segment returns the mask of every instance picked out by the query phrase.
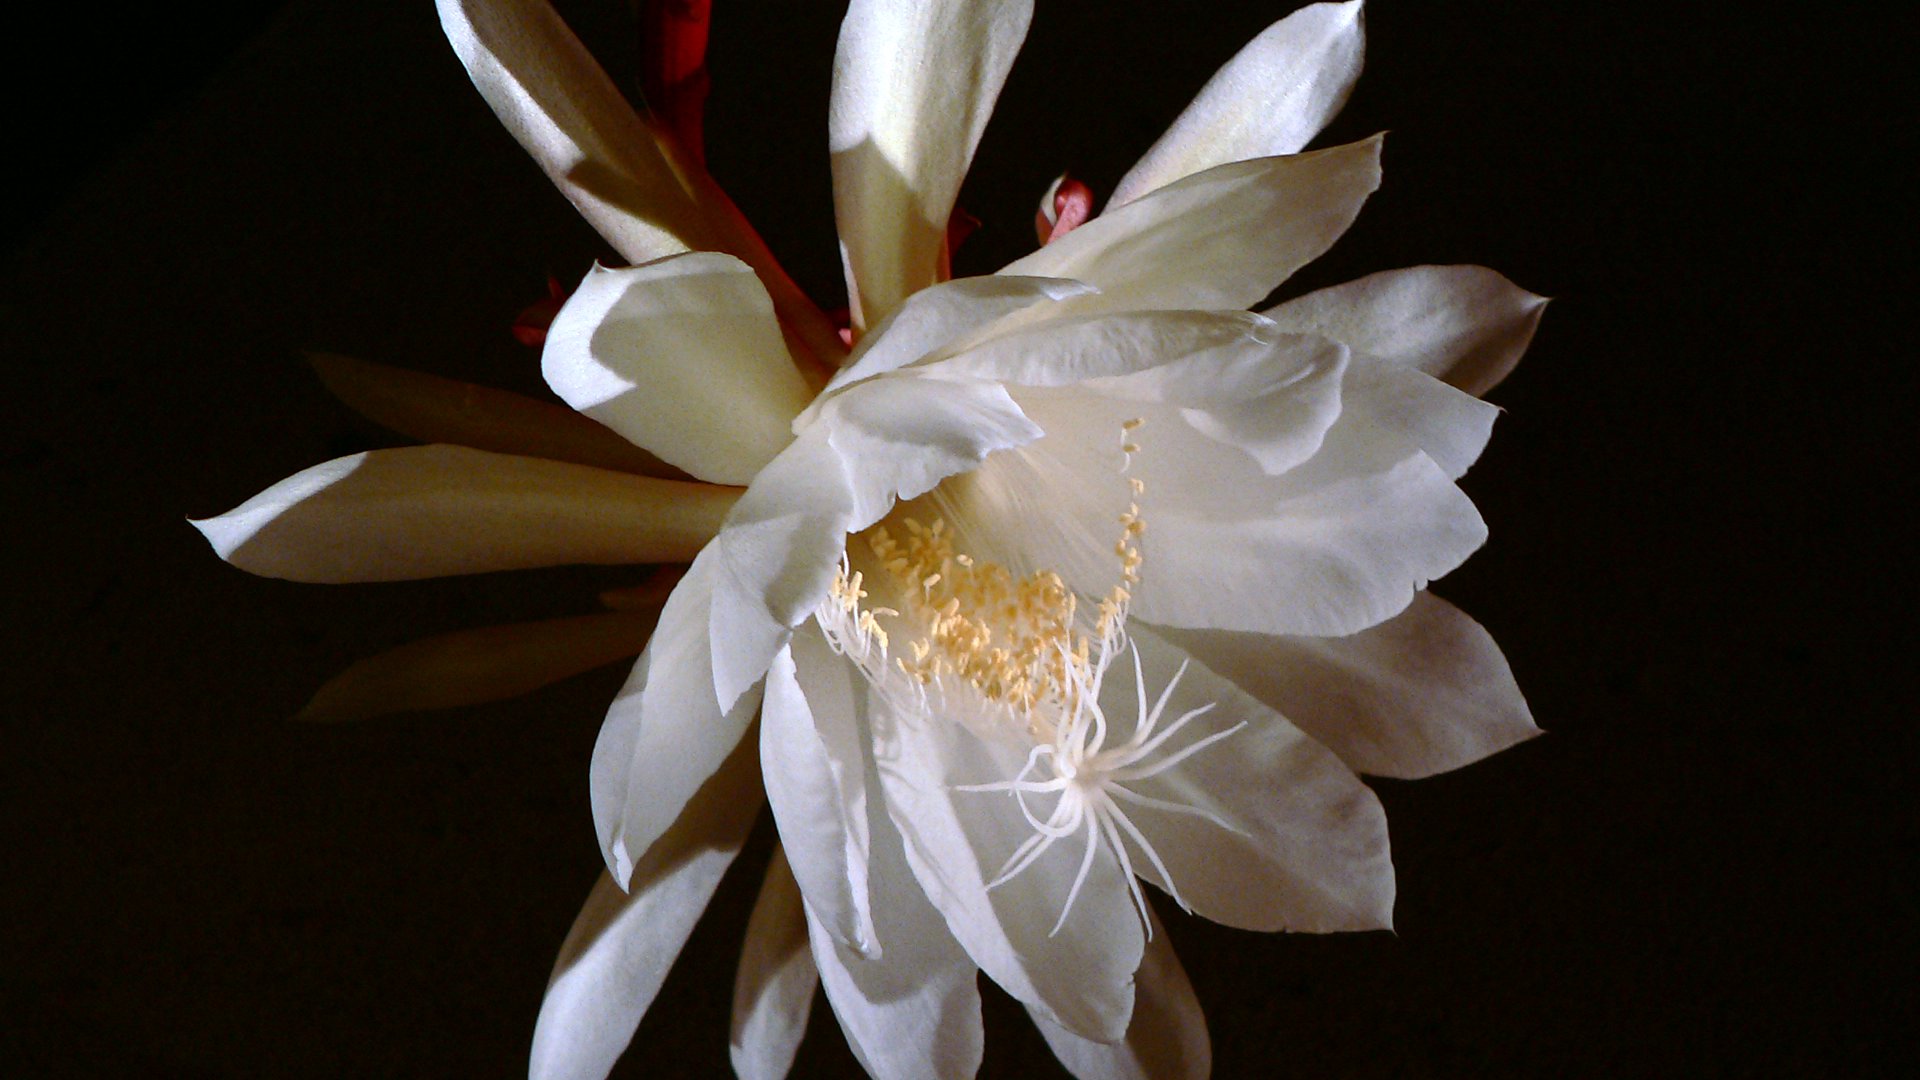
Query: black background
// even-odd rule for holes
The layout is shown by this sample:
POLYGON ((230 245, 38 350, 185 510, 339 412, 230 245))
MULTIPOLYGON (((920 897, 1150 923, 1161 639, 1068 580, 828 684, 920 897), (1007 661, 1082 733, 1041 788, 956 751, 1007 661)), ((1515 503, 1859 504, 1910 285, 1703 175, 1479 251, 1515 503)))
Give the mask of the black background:
MULTIPOLYGON (((1912 120, 1887 27, 1828 6, 1764 20, 1748 5, 1401 4, 1371 8, 1368 73, 1324 144, 1388 129, 1385 184, 1347 238, 1288 291, 1420 262, 1480 262, 1555 300, 1527 362, 1491 397, 1510 411, 1466 484, 1493 528, 1489 546, 1435 589, 1479 617, 1503 644, 1548 736, 1466 770, 1419 783, 1382 783, 1401 881, 1396 933, 1324 938, 1249 935, 1178 917, 1171 930, 1211 1021, 1218 1076, 1458 1076, 1873 1075, 1912 1057, 1914 897, 1910 664, 1911 344, 1892 325, 1907 309, 1912 120)), ((445 46, 429 3, 313 2, 114 13, 77 9, 15 36, 8 78, 17 193, 1 290, 0 488, 8 512, 0 936, 0 1060, 21 1076, 519 1075, 549 962, 600 864, 586 807, 586 760, 618 668, 484 708, 327 729, 288 722, 315 686, 354 659, 439 630, 584 611, 617 573, 586 569, 334 589, 252 579, 219 563, 183 519, 224 510, 282 476, 329 457, 396 441, 329 400, 294 354, 311 346, 537 392, 537 357, 506 332, 552 271, 570 282, 604 249, 500 129, 445 46)), ((988 224, 962 251, 959 272, 984 272, 1027 249, 1037 193, 1063 167, 1105 192, 1215 68, 1286 4, 1042 3, 961 201, 988 224)), ((717 0, 708 127, 711 167, 812 295, 839 302, 823 120, 838 5, 717 0)), ((637 1035, 622 1075, 720 1074, 737 940, 772 836, 764 821, 637 1035)), ((1015 1005, 990 994, 987 1076, 1050 1076, 1051 1060, 1015 1005)), ((632 85, 633 28, 622 3, 561 6, 622 85, 632 85)), ((854 1066, 822 1002, 795 1075, 845 1076, 854 1066)))

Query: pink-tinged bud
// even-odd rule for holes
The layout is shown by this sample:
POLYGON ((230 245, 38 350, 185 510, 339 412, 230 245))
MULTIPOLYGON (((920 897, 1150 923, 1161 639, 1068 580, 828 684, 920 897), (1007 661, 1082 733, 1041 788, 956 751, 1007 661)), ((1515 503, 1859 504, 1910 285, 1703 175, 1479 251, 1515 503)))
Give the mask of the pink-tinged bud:
POLYGON ((1093 193, 1086 184, 1063 173, 1053 184, 1043 197, 1040 208, 1035 217, 1036 236, 1042 246, 1060 238, 1092 217, 1093 193))
POLYGON ((708 39, 712 0, 643 0, 640 10, 641 30, 641 89, 648 107, 662 127, 676 139, 695 163, 704 165, 703 113, 710 82, 704 60, 708 39))
POLYGON ((550 274, 548 278, 548 296, 528 306, 520 312, 511 328, 512 334, 520 343, 529 347, 537 347, 544 344, 548 329, 569 295, 557 278, 550 274))

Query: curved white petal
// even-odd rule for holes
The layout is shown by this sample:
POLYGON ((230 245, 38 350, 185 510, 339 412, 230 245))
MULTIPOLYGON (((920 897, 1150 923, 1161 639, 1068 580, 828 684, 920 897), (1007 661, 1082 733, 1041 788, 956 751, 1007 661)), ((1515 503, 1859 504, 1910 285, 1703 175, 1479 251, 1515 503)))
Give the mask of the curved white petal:
POLYGON ((688 193, 653 134, 545 0, 437 0, 443 29, 477 88, 506 127, 589 222, 622 254, 637 264, 693 248, 716 248, 699 205, 688 193))
MULTIPOLYGON (((1144 668, 1149 701, 1174 682, 1164 715, 1175 718, 1211 702, 1212 708, 1180 729, 1162 748, 1163 760, 1243 722, 1246 726, 1184 759, 1179 765, 1131 785, 1141 795, 1206 810, 1219 821, 1195 814, 1139 809, 1131 819, 1162 859, 1178 895, 1196 914, 1244 930, 1322 932, 1390 928, 1394 888, 1384 811, 1373 793, 1329 751, 1282 717, 1136 622, 1129 628, 1144 668)), ((1137 691, 1130 673, 1110 673, 1102 694, 1110 715, 1134 711, 1137 691)), ((1135 858, 1135 866, 1145 878, 1167 888, 1151 861, 1135 858)))
POLYGON ((743 694, 724 713, 715 697, 709 638, 713 585, 711 552, 702 552, 666 602, 653 637, 609 711, 594 749, 590 770, 590 794, 598 839, 616 882, 626 883, 637 860, 681 813, 688 800, 736 748, 760 704, 758 691, 743 694))
POLYGON ((329 461, 289 477, 225 514, 192 522, 224 559, 251 573, 305 582, 332 583, 390 581, 569 564, 622 564, 685 560, 709 540, 739 493, 731 489, 645 477, 578 465, 441 444, 371 451, 329 461))
POLYGON ((1045 433, 1024 414, 1002 384, 990 380, 887 376, 857 384, 825 404, 817 430, 827 431, 832 446, 847 463, 855 500, 849 531, 862 529, 884 517, 898 499, 911 499, 922 495, 950 476, 976 468, 990 453, 1031 443, 1045 433))
POLYGON ((730 513, 720 533, 705 552, 713 566, 710 661, 717 698, 726 707, 761 677, 793 628, 809 616, 828 589, 850 529, 855 497, 844 459, 830 444, 824 426, 803 431, 756 479, 730 513))
POLYGON ((849 1044, 864 1070, 877 1080, 974 1077, 982 1058, 984 1039, 976 966, 951 936, 904 863, 899 836, 881 815, 873 818, 873 914, 877 934, 889 944, 884 957, 867 957, 837 942, 809 909, 809 938, 824 990, 849 1044))
MULTIPOLYGON (((1485 526, 1470 501, 1424 451, 1394 433, 1343 412, 1335 420, 1324 405, 1291 430, 1275 430, 1271 461, 1306 460, 1278 475, 1267 474, 1260 459, 1202 433, 1172 408, 1095 393, 1092 382, 1071 388, 1021 390, 1020 405, 1048 437, 1015 452, 992 455, 976 472, 941 490, 943 499, 971 552, 1025 572, 1051 568, 1086 595, 1104 595, 1121 572, 1113 552, 1119 514, 1137 501, 1144 526, 1142 580, 1132 591, 1134 615, 1173 625, 1326 635, 1352 633, 1397 614, 1425 584, 1458 566, 1485 539, 1485 526), (1139 448, 1122 473, 1117 441, 1124 421, 1145 418, 1129 436, 1139 448)), ((1128 380, 1116 379, 1098 386, 1108 391, 1128 380)))
POLYGON ((1539 734, 1525 700, 1499 647, 1479 624, 1444 600, 1423 591, 1400 616, 1346 637, 1294 637, 1207 630, 1155 630, 1290 719, 1360 773, 1414 780, 1464 766, 1539 734))
POLYGON ((837 942, 869 955, 880 956, 882 943, 875 938, 869 902, 868 866, 870 845, 865 781, 867 766, 857 712, 856 671, 830 647, 818 628, 809 623, 795 633, 788 648, 776 656, 768 674, 761 732, 762 770, 768 797, 792 871, 818 920, 837 942))
MULTIPOLYGON (((861 339, 843 368, 835 374, 822 397, 852 383, 911 364, 1010 314, 1041 304, 1083 295, 1094 290, 1082 283, 1056 279, 990 275, 958 279, 933 285, 914 293, 861 339)), ((821 404, 817 400, 797 423, 804 424, 821 404)))
POLYGON ((1500 409, 1418 370, 1364 358, 1350 366, 1342 390, 1343 407, 1353 412, 1354 419, 1397 432, 1427 453, 1450 480, 1462 476, 1485 449, 1500 409))
MULTIPOLYGON (((1318 452, 1307 463, 1276 478, 1248 478, 1244 486, 1149 479, 1145 579, 1134 595, 1134 614, 1145 620, 1173 625, 1321 635, 1348 635, 1398 614, 1428 582, 1453 570, 1486 540, 1486 527, 1472 503, 1425 453, 1397 436, 1345 415, 1330 428, 1318 452)), ((1180 465, 1141 455, 1142 475, 1162 467, 1180 476, 1180 465)))
POLYGON ((1292 273, 1329 248, 1351 223, 1369 194, 1378 186, 1380 136, 1306 154, 1255 159, 1218 166, 1175 182, 1114 211, 1102 215, 1002 269, 1005 274, 1071 278, 1097 287, 1101 293, 1061 304, 1062 312, 1174 309, 1243 309, 1261 300, 1292 273))
POLYGON ((1360 0, 1344 3, 1318 3, 1302 8, 1264 30, 1217 72, 1170 128, 1118 183, 1108 204, 1110 210, 1171 182, 1219 164, 1253 158, 1296 153, 1340 110, 1360 73, 1364 48, 1360 0))
POLYGON ((533 1080, 599 1080, 608 1074, 631 1038, 724 873, 744 843, 760 804, 752 753, 735 753, 703 786, 674 823, 639 859, 627 893, 610 877, 602 874, 563 944, 535 1026, 529 1072, 533 1080))
POLYGON ((729 1052, 736 1076, 743 1080, 780 1080, 788 1074, 806 1029, 819 976, 808 945, 808 932, 800 893, 783 851, 777 844, 747 924, 735 986, 729 1052))
MULTIPOLYGON (((1117 859, 1102 838, 1079 892, 1073 889, 1087 847, 1084 833, 1060 841, 1021 872, 991 889, 987 886, 1034 831, 1011 793, 957 790, 962 786, 1004 782, 1021 773, 1030 747, 1022 742, 987 742, 936 708, 932 717, 899 716, 875 722, 875 759, 887 810, 903 841, 912 874, 973 961, 1008 993, 1085 1038, 1110 1042, 1124 1035, 1133 1006, 1132 975, 1139 965, 1145 935, 1117 859), (1075 899, 1065 921, 1059 921, 1071 893, 1075 899)), ((871 704, 877 714, 885 707, 876 698, 871 704)))
POLYGON ((1502 380, 1518 362, 1532 338, 1547 300, 1517 287, 1495 271, 1472 265, 1443 265, 1386 271, 1301 296, 1265 312, 1285 328, 1323 334, 1345 343, 1358 355, 1417 369, 1478 397, 1502 380))
POLYGON ((875 325, 908 295, 938 280, 948 222, 959 187, 1032 16, 1032 0, 854 0, 841 27, 830 100, 829 131, 836 213, 856 328, 875 325))
POLYGON ((1043 423, 1050 438, 1081 441, 1101 451, 1091 468, 1109 473, 1121 463, 1113 456, 1123 442, 1154 441, 1168 425, 1185 426, 1252 456, 1268 474, 1283 472, 1311 456, 1341 409, 1341 375, 1347 358, 1344 346, 1317 336, 1278 333, 1264 318, 1244 312, 1166 311, 1068 317, 997 338, 920 370, 930 375, 962 374, 997 379, 1031 389, 1079 385, 1077 395, 1014 394, 1016 402, 1031 399, 1059 402, 1058 423, 1043 423), (1152 430, 1121 438, 1110 407, 1113 401, 1145 406, 1119 421, 1152 421, 1152 430), (1090 396, 1106 399, 1078 410, 1070 401, 1090 396))
POLYGON ((1060 1063, 1079 1080, 1203 1080, 1211 1074, 1211 1048, 1205 1018, 1191 985, 1159 919, 1149 907, 1152 930, 1135 980, 1136 998, 1133 1015, 1124 1039, 1113 1043, 1096 1042, 1077 1035, 1030 1008, 1028 1012, 1060 1063))
POLYGON ((542 370, 551 389, 570 405, 691 475, 717 483, 745 485, 792 439, 791 422, 806 406, 811 394, 786 349, 771 300, 753 269, 736 258, 715 252, 691 252, 626 269, 593 268, 553 320, 542 356, 542 370))

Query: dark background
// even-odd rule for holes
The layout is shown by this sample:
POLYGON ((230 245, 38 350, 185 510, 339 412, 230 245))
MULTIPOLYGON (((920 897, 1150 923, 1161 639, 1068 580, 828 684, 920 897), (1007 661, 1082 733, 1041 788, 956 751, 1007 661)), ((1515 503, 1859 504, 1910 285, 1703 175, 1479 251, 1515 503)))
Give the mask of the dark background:
MULTIPOLYGON (((1503 644, 1548 736, 1455 775, 1377 786, 1391 816, 1400 885, 1396 935, 1261 937, 1176 917, 1171 931, 1209 1014, 1219 1076, 1460 1076, 1875 1075, 1911 1062, 1915 917, 1911 655, 1912 347, 1891 325, 1908 307, 1912 113, 1893 85, 1892 28, 1829 6, 1765 21, 1744 5, 1400 4, 1371 8, 1368 74, 1326 142, 1387 130, 1386 183, 1348 237, 1289 291, 1419 262, 1480 262, 1556 299, 1527 362, 1491 397, 1510 411, 1466 485, 1493 527, 1492 543, 1435 589, 1479 617, 1503 644)), ((436 631, 586 610, 617 572, 572 570, 337 589, 252 579, 219 563, 183 519, 224 510, 287 473, 394 439, 329 400, 295 355, 309 345, 533 392, 538 358, 506 333, 552 272, 573 281, 604 249, 498 127, 441 39, 430 3, 310 2, 115 14, 75 6, 8 45, 13 199, 0 287, 0 493, 7 511, 6 730, 0 749, 0 1060, 17 1076, 519 1075, 551 958, 599 867, 586 801, 586 761, 618 668, 490 707, 325 729, 287 721, 315 687, 352 660, 436 631)), ((984 272, 1028 248, 1033 201, 1062 167, 1105 191, 1223 60, 1288 5, 1223 3, 1183 16, 1166 4, 1044 1, 961 201, 988 224, 961 252, 960 272, 984 272)), ((717 0, 708 129, 712 168, 811 294, 838 303, 823 123, 837 5, 717 0)), ((722 1072, 733 962, 771 833, 763 823, 638 1033, 624 1075, 722 1072)), ((1048 1054, 1014 1005, 990 995, 987 1076, 1049 1075, 1048 1054)), ((623 4, 575 2, 561 7, 622 84, 631 86, 634 30, 623 4)), ((854 1067, 822 1001, 795 1075, 842 1076, 854 1067)))

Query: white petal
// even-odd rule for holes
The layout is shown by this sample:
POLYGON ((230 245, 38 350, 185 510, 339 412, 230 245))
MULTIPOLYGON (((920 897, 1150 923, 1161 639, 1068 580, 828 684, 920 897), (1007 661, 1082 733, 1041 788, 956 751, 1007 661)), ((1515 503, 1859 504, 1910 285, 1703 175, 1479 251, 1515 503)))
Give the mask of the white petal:
POLYGON ((1205 1018, 1186 974, 1158 918, 1149 907, 1153 931, 1135 979, 1136 997, 1133 1015, 1124 1039, 1114 1043, 1095 1042, 1077 1035, 1029 1008, 1032 1019, 1060 1062, 1079 1080, 1204 1080, 1211 1072, 1211 1049, 1205 1018))
POLYGON ((958 188, 1031 19, 1032 0, 853 0, 842 25, 834 67, 829 122, 836 214, 856 327, 874 326, 908 295, 938 280, 947 227, 958 188))
POLYGON ((1485 541, 1486 527, 1472 503, 1426 454, 1397 436, 1345 415, 1330 428, 1318 452, 1305 464, 1279 477, 1215 478, 1211 486, 1161 455, 1135 459, 1141 475, 1148 477, 1144 581, 1135 594, 1133 612, 1142 619, 1173 625, 1321 635, 1348 635, 1398 614, 1428 582, 1454 569, 1485 541))
POLYGON ((1044 433, 1022 411, 999 382, 986 380, 885 376, 859 383, 826 403, 818 429, 828 431, 831 444, 847 463, 856 499, 849 531, 862 529, 883 517, 898 499, 912 499, 929 491, 943 479, 975 468, 992 452, 1031 443, 1044 433))
POLYGON ((904 864, 899 835, 877 815, 873 824, 873 913, 877 933, 889 944, 884 957, 867 957, 836 942, 809 909, 809 938, 823 986, 851 1049, 865 1070, 877 1080, 917 1078, 972 1078, 979 1068, 984 1042, 976 968, 950 934, 904 864))
MULTIPOLYGON (((1016 311, 1092 292, 1091 286, 1066 280, 990 275, 943 282, 915 292, 861 340, 849 357, 848 364, 835 374, 824 393, 829 394, 852 383, 911 364, 1016 311)), ((817 412, 819 401, 808 408, 808 415, 817 412)), ((801 425, 810 417, 803 415, 801 425)))
MULTIPOLYGON (((1341 374, 1347 360, 1345 347, 1318 336, 1282 334, 1261 317, 1243 312, 1168 311, 1067 317, 996 338, 920 370, 930 375, 957 373, 1000 380, 1026 387, 1055 387, 1079 383, 1081 392, 1120 402, 1172 406, 1142 438, 1152 440, 1171 423, 1190 427, 1216 441, 1248 453, 1269 473, 1284 472, 1313 454, 1341 409, 1341 374)), ((1092 403, 1083 410, 1066 404, 1061 425, 1042 423, 1051 437, 1090 440, 1108 462, 1121 440, 1107 408, 1092 403), (1096 415, 1110 424, 1103 432, 1086 422, 1096 415)), ((1133 411, 1144 421, 1157 412, 1150 409, 1133 411)), ((1015 393, 1016 402, 1037 397, 1029 393, 1015 393)))
POLYGON ((443 29, 474 83, 507 128, 590 223, 623 255, 636 264, 690 249, 718 247, 704 221, 701 208, 688 193, 652 133, 545 0, 437 0, 443 29))
POLYGON ((326 583, 389 581, 568 564, 622 564, 685 560, 712 536, 739 492, 703 484, 662 480, 572 464, 441 445, 371 451, 329 461, 289 477, 225 514, 193 522, 223 558, 250 573, 299 581, 326 583))
POLYGON ((1172 409, 1095 394, 1087 383, 1073 388, 1021 390, 1021 407, 1049 434, 1027 448, 990 457, 975 473, 941 491, 971 552, 1023 572, 1051 568, 1084 594, 1102 596, 1119 578, 1115 520, 1134 500, 1126 480, 1141 480, 1142 582, 1133 592, 1134 615, 1172 625, 1328 635, 1352 633, 1397 614, 1427 582, 1457 567, 1485 539, 1485 527, 1471 503, 1425 453, 1396 434, 1344 413, 1323 431, 1303 421, 1289 452, 1284 432, 1275 432, 1274 461, 1312 451, 1305 462, 1277 476, 1266 474, 1260 461, 1202 434, 1172 409), (1146 422, 1128 434, 1140 447, 1123 475, 1116 441, 1122 422, 1140 416, 1146 422))
POLYGON ((1343 407, 1353 412, 1354 419, 1397 432, 1427 453, 1451 480, 1463 475, 1485 448, 1500 410, 1423 372, 1395 364, 1365 358, 1350 366, 1342 391, 1343 407))
POLYGON ((770 298, 751 267, 732 256, 711 252, 693 252, 626 269, 593 268, 554 319, 541 360, 548 385, 569 404, 687 473, 717 483, 745 485, 791 440, 791 423, 809 401, 809 389, 787 353, 770 298))
POLYGON ((1265 312, 1286 328, 1325 334, 1347 344, 1357 354, 1421 370, 1478 397, 1510 373, 1529 344, 1547 300, 1518 288, 1493 270, 1467 265, 1417 267, 1383 272, 1299 297, 1265 312))
POLYGON ((1263 31, 1215 74, 1171 127, 1116 186, 1108 208, 1118 207, 1168 183, 1219 164, 1253 158, 1296 153, 1340 110, 1360 73, 1364 43, 1360 0, 1343 3, 1321 3, 1302 8, 1263 31))
MULTIPOLYGON (((1390 928, 1394 886, 1384 811, 1371 791, 1329 751, 1281 717, 1199 663, 1189 662, 1165 709, 1168 720, 1210 702, 1214 708, 1190 722, 1162 747, 1160 760, 1244 721, 1246 726, 1163 773, 1130 785, 1138 794, 1211 811, 1234 830, 1201 816, 1141 808, 1132 819, 1164 861, 1180 897, 1200 916, 1243 929, 1322 932, 1390 928)), ((1150 702, 1174 678, 1187 654, 1136 622, 1129 629, 1144 666, 1150 702)), ((1129 672, 1110 672, 1102 695, 1110 716, 1135 712, 1136 688, 1129 672)), ((1165 887, 1149 860, 1134 859, 1142 876, 1165 887)))
POLYGON ((762 768, 767 794, 793 873, 817 918, 838 943, 870 955, 879 955, 881 944, 875 939, 868 896, 869 839, 865 756, 856 714, 855 669, 833 651, 817 627, 810 623, 795 634, 788 648, 776 656, 768 674, 761 732, 762 768))
POLYGON ((1124 1036, 1133 1004, 1132 976, 1139 963, 1145 936, 1117 859, 1103 838, 1067 918, 1054 935, 1086 850, 1084 833, 1061 840, 1023 871, 989 891, 987 886, 1033 831, 1011 793, 956 790, 961 786, 1009 781, 1022 770, 1030 745, 984 741, 959 722, 905 716, 885 725, 876 719, 875 756, 889 815, 904 841, 908 863, 920 885, 972 959, 1008 993, 1084 1037, 1109 1042, 1124 1036))
POLYGON ((622 690, 611 705, 592 755, 590 793, 598 839, 616 881, 626 883, 637 860, 681 813, 690 797, 735 749, 759 706, 759 692, 745 693, 724 713, 715 698, 709 638, 713 570, 709 552, 700 554, 667 601, 653 637, 622 690))
POLYGON ((657 611, 640 609, 475 628, 421 639, 358 661, 322 686, 297 718, 321 722, 354 721, 401 712, 449 708, 517 696, 640 652, 653 628, 657 611))
POLYGON ((1275 636, 1223 631, 1156 629, 1161 634, 1293 721, 1358 772, 1411 780, 1461 767, 1539 734, 1508 664, 1489 634, 1475 621, 1444 600, 1423 591, 1399 616, 1354 635, 1326 638, 1275 636))
POLYGON ((791 629, 807 618, 827 591, 845 545, 855 498, 843 459, 829 443, 825 427, 805 430, 758 476, 729 516, 720 534, 706 551, 713 561, 710 664, 717 698, 725 707, 762 676, 791 629))
POLYGON ((529 1072, 533 1080, 597 1080, 607 1075, 628 1043, 724 873, 743 844, 761 803, 751 752, 735 753, 702 787, 675 822, 641 857, 626 894, 610 876, 601 876, 563 944, 536 1023, 529 1072))
POLYGON ((729 1051, 735 1074, 742 1080, 780 1080, 788 1074, 805 1031, 819 977, 808 944, 808 932, 800 894, 782 849, 776 846, 760 891, 747 924, 735 986, 729 1051))
POLYGON ((1175 182, 1121 208, 1104 214, 1004 268, 1001 273, 1075 279, 1095 286, 1101 293, 1061 304, 1061 310, 1243 309, 1257 302, 1298 269, 1326 250, 1346 229, 1379 181, 1379 136, 1364 141, 1304 154, 1256 159, 1219 166, 1175 182))

